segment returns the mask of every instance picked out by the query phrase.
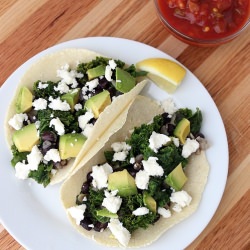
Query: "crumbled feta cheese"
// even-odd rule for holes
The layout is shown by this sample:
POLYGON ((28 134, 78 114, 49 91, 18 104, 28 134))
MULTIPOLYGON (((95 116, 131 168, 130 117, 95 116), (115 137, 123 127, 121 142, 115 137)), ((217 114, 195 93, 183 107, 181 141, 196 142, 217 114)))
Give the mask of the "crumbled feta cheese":
POLYGON ((38 99, 37 99, 32 102, 32 106, 34 107, 34 110, 43 110, 47 108, 47 100, 43 99, 44 98, 40 98, 38 99))
POLYGON ((131 213, 136 216, 140 216, 145 215, 149 213, 149 209, 145 207, 140 207, 138 208, 131 213))
POLYGON ((36 121, 35 124, 36 128, 39 129, 40 125, 40 121, 36 121))
POLYGON ((166 135, 158 133, 157 133, 154 131, 153 131, 149 139, 149 147, 156 153, 158 152, 158 148, 159 149, 164 145, 171 141, 171 138, 166 135))
POLYGON ((83 205, 74 206, 67 209, 67 211, 71 216, 72 217, 75 219, 77 225, 80 225, 81 220, 85 219, 84 218, 84 214, 86 209, 86 205, 85 204, 81 204, 83 205))
POLYGON ((98 78, 96 78, 92 80, 88 82, 87 81, 85 86, 88 88, 88 90, 92 92, 97 86, 98 86, 99 82, 98 78))
POLYGON ((125 161, 126 158, 128 154, 128 151, 124 151, 120 152, 115 152, 113 156, 113 161, 125 161))
POLYGON ((172 140, 175 146, 178 147, 179 147, 180 143, 178 138, 174 137, 172 137, 172 140))
POLYGON ((91 124, 86 124, 86 125, 83 131, 82 132, 83 135, 88 138, 88 136, 89 138, 92 133, 94 126, 94 125, 90 123, 91 124))
POLYGON ((83 115, 79 116, 78 119, 79 127, 84 131, 85 128, 89 121, 93 118, 94 118, 94 113, 93 115, 92 111, 88 111, 83 115))
POLYGON ((135 158, 133 156, 130 160, 130 163, 133 164, 135 163, 135 158))
POLYGON ((163 101, 162 101, 161 105, 166 113, 170 114, 170 115, 174 114, 177 110, 178 109, 175 104, 172 98, 169 98, 167 99, 163 101))
POLYGON ((111 65, 107 65, 105 69, 105 77, 108 81, 112 81, 112 70, 110 66, 111 65))
POLYGON ((162 208, 164 207, 159 207, 157 211, 159 215, 160 214, 163 218, 167 218, 171 217, 171 211, 168 209, 162 208))
POLYGON ((184 158, 188 158, 192 153, 196 152, 199 147, 199 145, 198 141, 197 141, 194 139, 187 138, 185 144, 184 143, 182 151, 182 155, 184 158))
POLYGON ((49 107, 50 108, 54 110, 67 111, 71 110, 70 106, 66 101, 62 101, 59 97, 55 99, 54 99, 51 97, 49 97, 50 104, 48 105, 49 107))
POLYGON ((136 185, 138 188, 143 190, 148 188, 149 178, 149 177, 148 173, 144 170, 140 170, 140 171, 136 173, 135 181, 136 185))
POLYGON ((177 204, 174 204, 175 208, 174 207, 175 212, 177 209, 178 211, 183 208, 187 206, 189 206, 190 202, 191 202, 192 198, 186 191, 182 190, 181 191, 173 192, 170 197, 170 201, 177 204))
POLYGON ((127 142, 116 142, 112 144, 111 147, 115 152, 128 151, 131 149, 131 146, 127 144, 125 143, 127 142))
POLYGON ((113 59, 111 59, 110 61, 109 59, 109 64, 112 70, 113 69, 114 70, 115 69, 117 65, 113 59))
POLYGON ((104 164, 100 166, 93 166, 92 168, 92 172, 91 176, 93 177, 92 183, 95 188, 100 189, 106 187, 107 187, 108 175, 112 173, 113 171, 112 167, 107 163, 104 164))
POLYGON ((62 82, 64 82, 68 85, 73 85, 70 87, 75 88, 79 85, 78 84, 75 78, 79 78, 83 77, 83 74, 81 73, 79 73, 75 70, 70 70, 69 72, 69 65, 67 64, 62 67, 60 68, 62 69, 57 70, 57 76, 61 78, 62 80, 62 82))
POLYGON ((40 83, 39 81, 38 86, 37 88, 40 89, 44 89, 48 87, 48 84, 45 83, 44 85, 41 81, 40 83))
POLYGON ((15 114, 8 122, 9 125, 11 126, 16 130, 20 130, 23 126, 23 122, 28 120, 28 118, 27 114, 19 113, 21 114, 15 114))
POLYGON ((39 164, 43 158, 43 156, 39 149, 38 148, 36 144, 32 149, 30 154, 27 155, 27 159, 30 171, 31 170, 37 170, 39 165, 39 164))
POLYGON ((124 227, 123 226, 121 222, 117 219, 111 218, 109 223, 108 224, 108 228, 109 228, 111 232, 114 236, 120 243, 122 245, 125 247, 127 246, 130 240, 131 236, 130 232, 124 227))
POLYGON ((15 166, 15 172, 16 170, 15 175, 16 177, 23 180, 28 178, 28 177, 30 170, 28 166, 27 165, 27 164, 20 162, 18 162, 15 166))
POLYGON ((47 152, 44 157, 44 160, 48 161, 48 162, 52 160, 54 162, 60 162, 61 160, 60 155, 58 149, 51 149, 48 151, 47 152))
POLYGON ((173 205, 172 210, 178 213, 182 211, 182 207, 178 204, 174 204, 174 207, 173 205))
POLYGON ((56 131, 58 135, 64 135, 65 133, 65 128, 63 123, 62 123, 58 117, 57 118, 53 118, 50 122, 49 126, 51 127, 54 126, 54 128, 56 131))
POLYGON ((105 196, 107 196, 103 199, 102 206, 106 207, 109 211, 113 213, 117 213, 117 212, 120 208, 122 202, 122 198, 121 200, 120 196, 115 196, 114 193, 109 193, 106 189, 105 192, 105 196))
POLYGON ((57 86, 54 87, 55 92, 56 91, 59 91, 61 94, 68 93, 70 89, 66 83, 61 81, 62 82, 59 82, 57 86))
POLYGON ((149 157, 147 161, 143 160, 142 161, 143 166, 145 171, 147 172, 149 176, 163 176, 164 172, 163 168, 157 163, 158 158, 156 157, 149 157))
POLYGON ((78 111, 82 109, 82 104, 78 103, 79 104, 75 104, 74 108, 77 112, 78 111))

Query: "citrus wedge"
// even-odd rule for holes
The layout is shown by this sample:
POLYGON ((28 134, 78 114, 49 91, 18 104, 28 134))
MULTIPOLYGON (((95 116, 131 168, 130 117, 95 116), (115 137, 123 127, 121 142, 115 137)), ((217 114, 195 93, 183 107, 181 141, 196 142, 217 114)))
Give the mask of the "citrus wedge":
POLYGON ((153 81, 153 82, 161 88, 169 93, 173 93, 176 89, 181 83, 184 77, 185 77, 186 71, 182 66, 175 62, 164 58, 151 58, 140 61, 136 65, 137 69, 141 70, 146 71, 148 72, 147 77, 153 81))

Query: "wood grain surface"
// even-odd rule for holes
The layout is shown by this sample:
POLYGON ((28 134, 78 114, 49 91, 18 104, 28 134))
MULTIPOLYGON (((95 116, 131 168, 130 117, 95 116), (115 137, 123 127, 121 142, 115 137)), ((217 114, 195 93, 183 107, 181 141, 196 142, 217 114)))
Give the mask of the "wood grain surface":
MULTIPOLYGON (((220 112, 224 122, 228 138, 230 158, 228 180, 222 200, 217 211, 209 224, 199 236, 187 249, 246 249, 250 249, 250 168, 250 133, 249 129, 250 119, 250 97, 250 26, 245 30, 243 34, 231 42, 219 47, 201 48, 187 45, 176 39, 163 28, 156 14, 153 1, 149 0, 59 0, 0 0, 0 85, 2 85, 11 73, 19 66, 35 54, 49 47, 61 42, 78 38, 94 36, 108 36, 125 38, 138 41, 155 47, 174 57, 188 68, 199 78, 213 98, 220 112)), ((8 232, 0 224, 0 250, 8 250, 24 249, 20 244, 16 242, 8 232)))

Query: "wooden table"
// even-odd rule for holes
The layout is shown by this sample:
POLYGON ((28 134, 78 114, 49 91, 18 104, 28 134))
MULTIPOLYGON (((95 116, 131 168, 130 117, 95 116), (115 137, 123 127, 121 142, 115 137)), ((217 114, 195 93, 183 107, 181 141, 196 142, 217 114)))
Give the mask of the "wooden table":
MULTIPOLYGON (((138 1, 132 0, 77 0, 73 1, 63 0, 0 0, 0 86, 4 83, 8 76, 19 66, 35 54, 51 46, 61 42, 77 38, 93 36, 108 36, 125 38, 134 40, 148 44, 161 50, 174 57, 187 67, 199 78, 213 98, 222 116, 226 129, 229 144, 230 158, 228 179, 224 195, 217 211, 210 223, 201 234, 187 249, 250 249, 250 193, 249 189, 250 177, 250 139, 249 124, 250 118, 249 113, 250 107, 249 103, 250 85, 250 26, 241 36, 229 43, 215 48, 201 48, 190 46, 177 40, 164 29, 156 15, 153 1, 145 0, 138 1)), ((6 250, 23 249, 0 224, 0 250, 6 250)))

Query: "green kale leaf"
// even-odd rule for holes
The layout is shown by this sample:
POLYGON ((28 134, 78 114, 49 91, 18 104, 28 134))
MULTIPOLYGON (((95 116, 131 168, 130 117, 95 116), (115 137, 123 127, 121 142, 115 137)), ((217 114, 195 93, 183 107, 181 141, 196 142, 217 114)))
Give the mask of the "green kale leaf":
POLYGON ((39 83, 40 81, 39 80, 34 83, 33 88, 34 95, 36 99, 41 98, 48 100, 51 95, 53 98, 57 98, 59 96, 59 92, 54 89, 54 88, 58 84, 50 81, 45 82, 41 82, 44 84, 48 84, 49 85, 45 88, 38 88, 39 83))
POLYGON ((33 170, 29 173, 28 177, 33 179, 39 183, 39 184, 43 184, 44 188, 45 187, 50 183, 51 177, 51 171, 53 167, 53 164, 47 164, 41 163, 38 168, 37 170, 33 170))
POLYGON ((27 162, 27 154, 28 156, 29 152, 19 152, 16 146, 13 144, 11 147, 11 149, 13 157, 11 161, 11 165, 14 167, 18 162, 23 162, 23 161, 27 162))
POLYGON ((192 134, 195 135, 199 133, 201 128, 203 118, 202 117, 202 113, 198 107, 196 110, 196 111, 189 120, 190 120, 190 129, 192 134))
POLYGON ((146 76, 148 72, 144 71, 137 71, 135 65, 133 64, 131 65, 127 68, 124 70, 131 74, 134 78, 142 76, 146 76))

